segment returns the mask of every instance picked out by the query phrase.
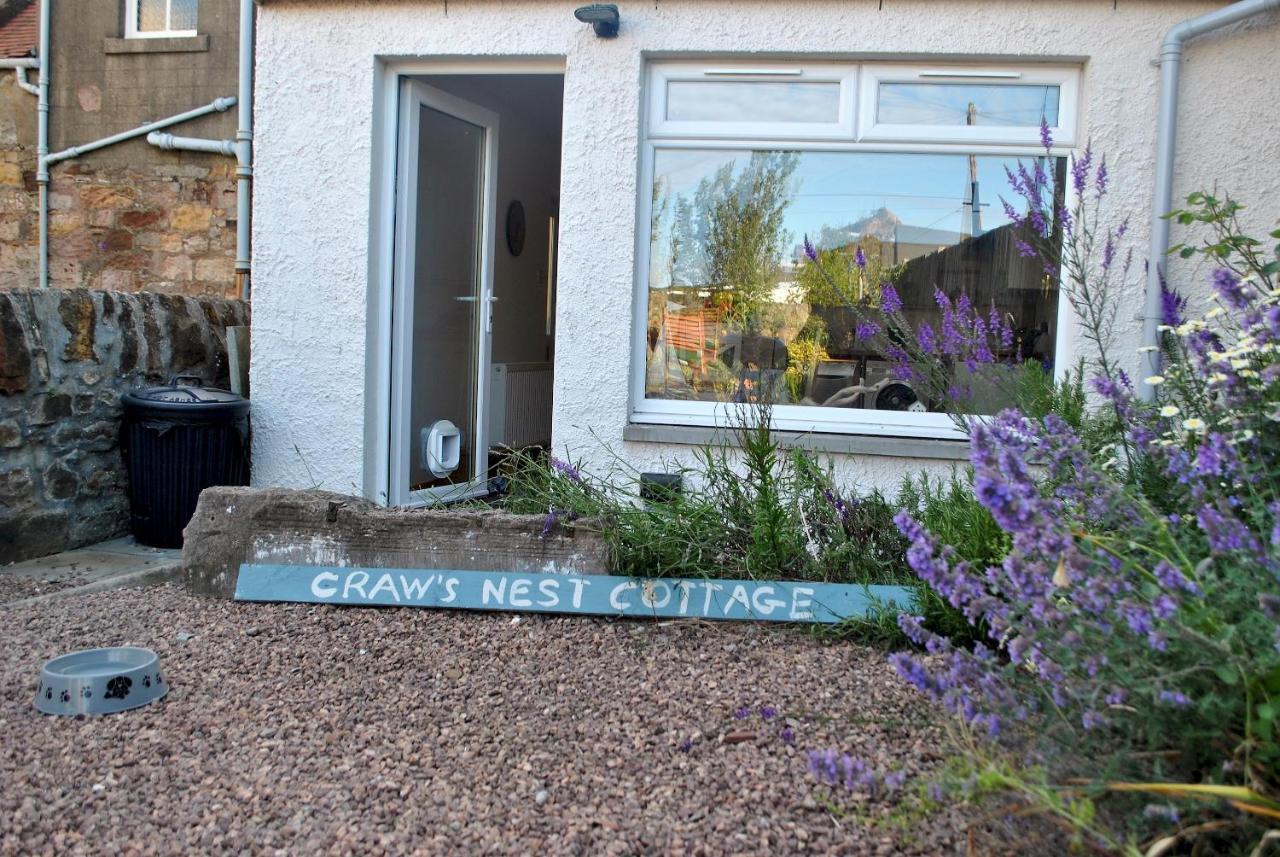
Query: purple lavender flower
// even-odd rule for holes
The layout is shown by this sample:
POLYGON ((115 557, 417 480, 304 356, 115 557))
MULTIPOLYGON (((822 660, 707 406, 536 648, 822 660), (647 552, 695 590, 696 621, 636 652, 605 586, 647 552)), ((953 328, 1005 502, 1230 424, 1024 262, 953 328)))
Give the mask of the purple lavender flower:
POLYGON ((751 708, 746 705, 735 710, 733 715, 735 720, 744 720, 751 716, 752 712, 751 708))
POLYGON ((806 234, 803 239, 804 255, 811 261, 817 262, 818 258, 818 254, 816 249, 806 234))
MULTIPOLYGON (((1077 194, 1083 194, 1087 184, 1092 162, 1092 156, 1091 144, 1087 144, 1083 153, 1080 158, 1072 157, 1071 169, 1074 188, 1077 194)), ((1042 135, 1044 132, 1044 126, 1042 126, 1042 135)), ((1046 149, 1052 147, 1046 145, 1046 149)))
POLYGON ((777 715, 777 711, 775 707, 767 705, 760 707, 760 717, 766 722, 771 720, 777 715))
POLYGON ((937 351, 937 342, 936 335, 932 327, 926 323, 922 323, 917 331, 917 341, 920 348, 925 354, 932 355, 937 351))
POLYGON ((553 470, 564 475, 573 481, 579 483, 584 481, 580 471, 569 463, 551 456, 550 463, 553 470))
POLYGON ((544 521, 541 531, 541 536, 546 537, 551 533, 559 519, 559 512, 553 507, 549 509, 544 521))
POLYGON ((693 747, 693 743, 692 739, 686 738, 680 742, 677 749, 683 753, 689 753, 693 747))
POLYGON ((854 260, 855 265, 861 270, 865 270, 867 266, 867 259, 860 244, 856 249, 854 260))
POLYGON ((1183 323, 1186 304, 1186 298, 1173 289, 1169 287, 1162 275, 1161 280, 1161 304, 1162 324, 1171 327, 1177 327, 1183 323))
POLYGON ((880 326, 875 322, 868 320, 862 320, 857 323, 854 330, 855 338, 864 342, 873 338, 880 333, 880 326))
POLYGON ((1043 116, 1040 125, 1040 140, 1043 147, 1047 152, 1052 149, 1053 144, 1053 140, 1050 127, 1043 116))
POLYGON ((1189 698, 1183 693, 1179 691, 1161 690, 1158 696, 1159 700, 1173 705, 1177 707, 1187 707, 1191 704, 1189 698))
POLYGON ((824 489, 824 497, 841 518, 842 523, 847 523, 851 512, 849 506, 846 501, 831 489, 824 489))
POLYGON ((1101 159, 1098 169, 1095 175, 1095 187, 1099 197, 1103 196, 1107 190, 1109 176, 1106 161, 1105 154, 1101 159))
POLYGON ((793 746, 795 742, 795 730, 789 725, 783 728, 779 733, 780 740, 785 744, 789 746, 793 746))
POLYGON ((881 307, 884 312, 889 314, 900 312, 904 306, 895 288, 891 283, 886 282, 881 284, 881 307))
POLYGON ((1233 310, 1242 311, 1249 305, 1249 295, 1247 289, 1233 272, 1225 268, 1221 268, 1214 272, 1211 279, 1214 288, 1225 305, 1233 310))

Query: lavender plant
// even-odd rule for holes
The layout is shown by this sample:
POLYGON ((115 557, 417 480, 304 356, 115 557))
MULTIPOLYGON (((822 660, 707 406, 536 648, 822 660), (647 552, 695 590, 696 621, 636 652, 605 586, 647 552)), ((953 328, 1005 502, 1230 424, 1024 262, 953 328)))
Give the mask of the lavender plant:
POLYGON ((1010 177, 1034 236, 1052 244, 1051 216, 1061 223, 1062 245, 1041 257, 1063 267, 1064 289, 1096 354, 1093 387, 1111 433, 1109 444, 1085 444, 1080 429, 1056 413, 1033 416, 1011 409, 990 420, 969 420, 974 495, 1009 536, 1010 550, 1000 563, 971 563, 905 511, 895 521, 911 544, 907 556, 912 569, 984 634, 968 648, 926 629, 919 616, 899 616, 900 627, 926 653, 902 652, 890 658, 898 673, 984 737, 970 756, 996 782, 1067 825, 1092 846, 1133 853, 1150 836, 1170 847, 1192 839, 1207 854, 1249 850, 1280 822, 1280 756, 1275 735, 1280 703, 1280 296, 1276 281, 1280 265, 1260 242, 1240 235, 1237 205, 1194 194, 1178 222, 1206 224, 1214 235, 1199 251, 1219 266, 1212 279, 1214 305, 1201 318, 1186 320, 1186 301, 1166 289, 1164 338, 1167 369, 1146 381, 1159 391, 1155 403, 1140 401, 1113 351, 1114 291, 1129 273, 1128 253, 1120 264, 1124 225, 1102 229, 1107 170, 1088 150, 1071 164, 1077 202, 1072 210, 1049 211, 1039 174, 1025 170, 1010 177), (1144 813, 1146 804, 1177 810, 1144 813))

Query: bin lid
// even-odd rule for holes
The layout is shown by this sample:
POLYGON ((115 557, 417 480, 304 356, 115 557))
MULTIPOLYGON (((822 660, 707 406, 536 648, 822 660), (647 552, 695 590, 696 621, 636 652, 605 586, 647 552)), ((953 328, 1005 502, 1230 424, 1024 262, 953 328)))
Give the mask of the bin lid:
POLYGON ((237 417, 246 414, 249 409, 249 399, 228 390, 191 383, 191 379, 174 379, 167 385, 152 387, 124 394, 123 401, 126 412, 172 415, 237 417))

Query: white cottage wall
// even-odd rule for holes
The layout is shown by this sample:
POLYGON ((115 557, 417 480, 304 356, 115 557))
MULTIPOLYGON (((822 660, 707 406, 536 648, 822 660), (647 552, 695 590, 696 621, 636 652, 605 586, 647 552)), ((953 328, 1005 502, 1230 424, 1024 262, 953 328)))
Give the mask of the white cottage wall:
MULTIPOLYGON (((1115 217, 1128 216, 1139 271, 1146 247, 1158 74, 1151 62, 1169 26, 1222 4, 1136 0, 1040 3, 993 0, 889 0, 854 4, 832 0, 621 3, 622 31, 617 40, 599 40, 559 2, 317 2, 272 0, 259 6, 253 341, 254 482, 262 485, 310 486, 377 495, 367 441, 378 428, 369 406, 371 305, 376 305, 381 226, 374 211, 379 58, 476 58, 563 57, 566 65, 554 433, 556 450, 602 468, 612 459, 605 445, 639 467, 690 456, 690 447, 621 440, 628 418, 638 197, 641 89, 645 57, 705 55, 770 57, 806 54, 840 58, 1070 60, 1083 62, 1083 133, 1110 159, 1115 217)), ((1246 221, 1256 233, 1273 229, 1280 210, 1279 16, 1269 15, 1193 42, 1186 51, 1175 196, 1215 184, 1251 206, 1246 221)), ((841 476, 867 486, 894 487, 905 471, 951 466, 922 459, 860 454, 835 456, 841 476)), ((1117 338, 1120 349, 1138 345, 1143 284, 1137 275, 1122 297, 1117 338)), ((1206 270, 1174 260, 1171 275, 1178 286, 1202 294, 1206 270)))

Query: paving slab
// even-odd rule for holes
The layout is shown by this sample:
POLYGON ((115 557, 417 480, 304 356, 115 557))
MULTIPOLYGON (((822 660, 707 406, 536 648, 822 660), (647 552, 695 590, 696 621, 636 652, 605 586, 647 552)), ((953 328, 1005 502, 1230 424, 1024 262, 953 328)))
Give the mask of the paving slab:
POLYGON ((181 569, 181 550, 153 548, 139 544, 129 536, 87 547, 0 567, 0 608, 37 603, 59 597, 127 586, 156 585, 176 578, 181 569))

